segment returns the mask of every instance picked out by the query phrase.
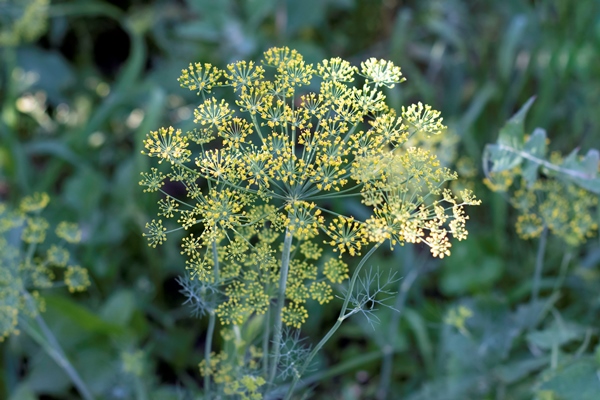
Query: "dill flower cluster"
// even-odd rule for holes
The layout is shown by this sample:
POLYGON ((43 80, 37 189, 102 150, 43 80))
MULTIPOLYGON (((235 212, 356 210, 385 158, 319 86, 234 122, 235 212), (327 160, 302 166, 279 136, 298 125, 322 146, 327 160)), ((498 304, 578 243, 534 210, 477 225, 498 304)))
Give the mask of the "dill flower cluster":
MULTIPOLYGON (((509 197, 509 202, 518 212, 515 228, 519 237, 526 240, 539 237, 545 226, 552 233, 563 240, 567 244, 574 247, 579 246, 595 235, 598 229, 598 221, 594 218, 598 205, 598 196, 570 180, 554 176, 550 176, 530 182, 524 179, 522 168, 519 166, 508 170, 490 173, 484 181, 488 187, 494 191, 506 193, 509 197)), ((555 152, 551 157, 554 163, 559 166, 563 164, 564 158, 555 152)))
POLYGON ((536 128, 530 135, 525 133, 524 120, 535 98, 531 97, 500 131, 497 143, 486 145, 483 156, 483 164, 486 175, 484 182, 492 191, 505 193, 511 204, 519 213, 515 227, 518 235, 524 239, 536 238, 547 228, 552 233, 559 237, 567 244, 574 247, 582 244, 598 230, 598 223, 596 217, 600 192, 600 152, 596 149, 591 149, 583 156, 578 154, 579 150, 575 149, 565 157, 558 152, 548 153, 549 140, 544 129, 536 128))
POLYGON ((45 309, 43 298, 39 295, 39 290, 61 285, 60 280, 72 292, 84 291, 90 284, 87 270, 73 263, 67 245, 77 243, 81 240, 81 233, 76 224, 61 221, 54 230, 57 240, 52 240, 53 244, 49 244, 47 238, 51 224, 40 214, 51 200, 46 193, 36 193, 22 199, 17 210, 11 210, 6 203, 0 202, 0 342, 13 333, 18 333, 18 321, 21 313, 33 317, 45 309))
POLYGON ((420 243, 428 246, 433 256, 442 258, 450 254, 450 236, 463 241, 467 236, 465 206, 480 204, 468 189, 455 194, 443 184, 457 178, 457 174, 441 165, 435 154, 423 148, 406 145, 416 135, 431 136, 442 135, 445 129, 439 112, 421 103, 403 107, 399 114, 387 106, 383 87, 390 88, 404 80, 400 68, 388 61, 371 58, 357 67, 339 58, 324 60, 315 66, 306 62, 297 51, 286 48, 271 48, 259 63, 241 61, 229 64, 223 71, 209 64, 194 63, 184 70, 179 80, 181 86, 198 93, 203 99, 194 112, 196 128, 187 132, 171 127, 151 131, 144 140, 145 154, 169 165, 164 169, 158 166, 142 174, 141 184, 147 192, 161 191, 158 219, 148 222, 146 236, 151 246, 162 245, 168 232, 178 229, 187 230, 181 245, 189 272, 199 280, 222 288, 215 312, 224 324, 242 324, 252 315, 266 314, 279 289, 282 266, 286 264, 284 324, 299 328, 308 316, 305 304, 309 299, 323 304, 333 299, 333 286, 348 278, 347 258, 359 256, 365 247, 386 242, 392 247, 406 243, 420 243), (332 210, 332 201, 359 198, 364 207, 358 215, 342 215, 332 210), (185 190, 185 198, 176 197, 164 188, 167 182, 180 184, 185 190), (229 101, 215 97, 214 92, 226 88, 234 97, 229 101))

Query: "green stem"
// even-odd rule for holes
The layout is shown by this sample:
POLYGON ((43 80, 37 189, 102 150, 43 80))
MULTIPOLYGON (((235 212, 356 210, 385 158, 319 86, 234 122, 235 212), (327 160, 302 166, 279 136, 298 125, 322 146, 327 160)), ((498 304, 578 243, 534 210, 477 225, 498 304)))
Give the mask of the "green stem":
POLYGON ((559 275, 554 285, 553 292, 554 293, 558 292, 562 286, 564 282, 568 268, 568 266, 573 256, 573 252, 570 248, 564 255, 561 264, 560 268, 559 275))
MULTIPOLYGON (((308 376, 301 382, 297 385, 297 389, 303 387, 332 378, 336 376, 340 376, 352 371, 365 367, 365 365, 381 358, 383 354, 381 350, 375 350, 368 353, 354 356, 350 360, 344 361, 339 364, 327 369, 326 371, 319 371, 308 376)), ((269 393, 268 399, 279 398, 288 390, 289 385, 277 386, 277 389, 270 393, 269 393)))
MULTIPOLYGON (((208 370, 210 366, 212 343, 216 321, 216 315, 214 310, 211 310, 209 314, 209 322, 206 340, 205 343, 205 349, 204 353, 205 361, 205 366, 208 370)), ((212 240, 212 249, 214 266, 213 270, 215 282, 216 284, 219 280, 219 265, 217 248, 216 241, 212 240)), ((206 373, 204 377, 204 391, 206 398, 210 398, 210 374, 206 373)))
POLYGON ((262 365, 264 377, 266 377, 269 370, 269 353, 270 331, 270 322, 271 308, 269 307, 266 312, 265 317, 264 324, 265 324, 263 336, 262 350, 263 352, 262 359, 263 367, 262 365))
MULTIPOLYGON (((41 346, 47 353, 63 370, 69 377, 84 400, 92 400, 93 396, 73 366, 69 361, 57 340, 39 313, 35 316, 35 320, 41 330, 41 334, 23 318, 21 324, 27 332, 29 336, 41 346)), ((33 300, 28 292, 22 292, 27 301, 32 304, 33 300)))
POLYGON ((376 251, 380 244, 378 243, 365 255, 358 265, 351 279, 340 313, 336 322, 330 330, 313 349, 295 375, 292 384, 291 384, 285 397, 285 400, 291 399, 291 397, 298 382, 310 364, 313 358, 318 352, 336 332, 346 318, 354 313, 346 314, 347 307, 353 292, 356 281, 362 268, 371 255, 376 251))
MULTIPOLYGON (((543 262, 546 245, 547 241, 548 229, 545 225, 539 238, 540 239, 536 259, 535 268, 532 287, 531 302, 533 307, 538 301, 540 284, 541 280, 543 266, 543 262)), ((532 329, 533 327, 535 319, 532 318, 531 327, 532 329)))
POLYGON ((271 386, 275 379, 280 353, 280 349, 282 326, 282 312, 285 302, 285 295, 290 259, 290 255, 292 244, 293 235, 286 229, 282 254, 282 263, 280 272, 279 289, 276 307, 273 340, 273 346, 272 346, 274 353, 269 375, 269 386, 271 386))

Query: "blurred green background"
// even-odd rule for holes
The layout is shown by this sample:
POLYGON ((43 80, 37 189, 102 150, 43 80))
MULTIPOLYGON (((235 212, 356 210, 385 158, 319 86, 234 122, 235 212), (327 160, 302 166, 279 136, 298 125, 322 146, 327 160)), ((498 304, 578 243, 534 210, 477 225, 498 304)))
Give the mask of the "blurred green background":
MULTIPOLYGON (((600 399, 600 353, 595 354, 600 316, 600 243, 597 237, 573 250, 559 297, 546 304, 538 337, 527 333, 526 311, 538 242, 519 240, 514 231, 514 213, 504 198, 482 186, 481 153, 486 143, 495 142, 501 125, 531 96, 537 97, 525 123, 529 131, 538 126, 547 129, 551 148, 566 153, 600 146, 600 1, 522 1, 268 0, 90 1, 0 0, 0 199, 11 204, 38 190, 51 194, 50 221, 76 220, 83 229, 83 240, 76 259, 91 272, 92 286, 86 293, 70 296, 64 289, 46 291, 48 310, 44 316, 75 366, 98 398, 115 399, 139 398, 141 392, 153 399, 193 398, 202 388, 197 366, 201 359, 206 321, 191 318, 175 280, 185 269, 175 240, 155 250, 148 247, 142 235, 144 224, 156 214, 155 198, 138 187, 139 172, 149 170, 149 160, 140 154, 145 133, 163 126, 189 127, 198 97, 178 85, 177 76, 191 62, 209 62, 220 67, 239 59, 257 59, 268 47, 285 45, 299 50, 310 63, 338 55, 356 64, 369 57, 386 58, 401 66, 407 81, 387 94, 395 109, 421 100, 440 110, 450 131, 461 138, 456 150, 467 180, 485 204, 470 210, 469 240, 454 244, 451 258, 433 262, 423 249, 407 247, 381 256, 377 264, 402 272, 404 287, 401 319, 385 308, 379 313, 381 327, 374 329, 357 319, 347 324, 326 347, 320 362, 341 367, 308 379, 320 383, 313 389, 315 398, 334 399, 375 398, 382 368, 382 348, 393 348, 390 399, 600 399), (468 336, 444 322, 449 312, 461 304, 475 313, 467 322, 468 336), (124 364, 133 357, 141 368, 136 380, 122 374, 124 364)), ((23 334, 0 344, 0 399, 57 399, 78 398, 65 375, 23 334)), ((550 295, 567 249, 561 241, 550 236, 541 293, 550 295)), ((311 316, 302 333, 314 342, 333 324, 339 303, 311 310, 311 316)))

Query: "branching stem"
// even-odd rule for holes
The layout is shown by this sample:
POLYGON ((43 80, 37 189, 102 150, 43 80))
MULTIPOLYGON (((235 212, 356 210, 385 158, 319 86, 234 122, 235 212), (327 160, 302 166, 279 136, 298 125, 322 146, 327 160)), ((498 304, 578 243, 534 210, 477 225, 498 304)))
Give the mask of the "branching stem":
MULTIPOLYGON (((546 245, 547 241, 548 229, 545 225, 540 236, 540 237, 536 259, 535 268, 532 286, 531 303, 533 306, 537 303, 539 295, 539 291, 541 280, 543 266, 543 262, 546 245)), ((532 322, 531 329, 534 323, 532 318, 532 322)))
MULTIPOLYGON (((210 367, 212 344, 213 335, 216 323, 216 315, 214 310, 210 310, 209 315, 209 322, 206 340, 205 343, 205 350, 204 354, 205 360, 205 367, 208 371, 210 367)), ((212 251, 214 266, 213 270, 215 282, 219 282, 219 265, 217 247, 216 241, 212 240, 212 251)), ((206 373, 204 377, 204 391, 206 398, 210 398, 210 374, 206 373)))
MULTIPOLYGON (((27 332, 29 336, 41 346, 46 352, 59 366, 67 374, 81 396, 85 400, 92 400, 93 396, 80 376, 68 359, 58 341, 39 313, 35 316, 35 320, 41 331, 39 332, 24 319, 21 320, 21 324, 27 332)), ((28 292, 22 292, 27 301, 31 304, 34 302, 28 292)))
POLYGON ((285 400, 291 399, 291 397, 298 382, 310 364, 314 357, 326 343, 335 333, 345 319, 353 313, 346 314, 347 308, 360 272, 365 263, 381 244, 378 243, 364 256, 353 273, 344 301, 337 320, 333 327, 329 331, 313 349, 295 375, 292 384, 291 384, 285 397, 285 400))
POLYGON ((275 379, 280 353, 280 347, 282 331, 282 312, 285 302, 285 294, 290 261, 290 257, 293 235, 286 229, 282 254, 282 261, 280 273, 279 290, 276 307, 273 340, 273 346, 272 346, 274 354, 269 375, 269 384, 272 385, 275 379))

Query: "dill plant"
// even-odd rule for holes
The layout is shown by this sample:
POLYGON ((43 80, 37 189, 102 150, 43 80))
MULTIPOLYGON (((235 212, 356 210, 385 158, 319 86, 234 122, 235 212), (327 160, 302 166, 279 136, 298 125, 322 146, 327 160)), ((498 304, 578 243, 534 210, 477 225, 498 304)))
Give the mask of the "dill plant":
POLYGON ((596 149, 590 149, 585 156, 579 155, 577 148, 565 156, 556 151, 549 153, 548 146, 550 142, 544 129, 538 127, 529 135, 525 135, 524 120, 535 98, 531 98, 502 128, 496 143, 487 145, 483 154, 483 164, 486 177, 484 182, 492 191, 501 193, 518 213, 515 225, 516 234, 523 240, 539 239, 531 296, 532 304, 538 301, 544 256, 549 232, 560 238, 566 247, 560 270, 560 275, 554 288, 555 293, 559 288, 566 274, 566 270, 575 250, 598 232, 598 208, 600 193, 600 152, 596 149))
POLYGON ((0 343, 11 335, 18 335, 22 329, 47 352, 50 357, 64 370, 84 399, 92 399, 90 392, 69 360, 52 332, 48 327, 41 315, 46 308, 44 298, 39 291, 60 287, 67 287, 70 293, 83 292, 90 284, 88 271, 75 263, 67 246, 81 242, 81 232, 76 224, 64 221, 57 224, 52 235, 50 223, 43 217, 42 212, 51 201, 47 193, 35 193, 22 199, 17 209, 11 209, 6 203, 0 202, 0 343), (48 239, 50 235, 55 236, 52 241, 48 239))
POLYGON ((184 69, 179 79, 181 86, 198 93, 202 100, 194 112, 196 128, 187 132, 171 127, 161 128, 146 135, 143 153, 161 163, 142 174, 141 184, 146 192, 160 192, 158 218, 148 222, 145 235, 153 247, 162 244, 170 232, 185 230, 181 245, 189 277, 181 281, 196 314, 209 316, 204 359, 200 364, 206 399, 224 395, 257 400, 290 377, 286 398, 290 398, 315 354, 346 319, 366 306, 359 300, 375 296, 354 291, 362 267, 381 244, 388 242, 390 248, 407 243, 426 244, 434 257, 450 256, 450 237, 460 240, 467 238, 465 206, 480 204, 469 189, 455 193, 444 184, 458 178, 456 173, 442 166, 434 153, 407 143, 416 136, 427 138, 442 134, 445 129, 439 112, 421 103, 403 107, 399 114, 386 104, 384 90, 404 81, 399 67, 388 61, 371 58, 357 67, 339 58, 326 59, 315 66, 306 62, 298 52, 285 47, 266 50, 261 63, 237 61, 222 70, 209 64, 195 63, 184 69), (309 352, 290 345, 290 329, 300 329, 309 316, 305 303, 312 301, 324 304, 334 300, 334 286, 346 283, 339 319, 325 337, 309 352), (333 199, 358 199, 362 204, 361 216, 340 214, 329 207, 333 199), (218 318, 224 343, 222 350, 214 353, 212 344, 218 318), (176 197, 164 186, 168 182, 184 187, 186 197, 176 197), (232 103, 217 97, 223 89, 234 95, 232 103), (358 260, 351 277, 349 263, 358 260))

